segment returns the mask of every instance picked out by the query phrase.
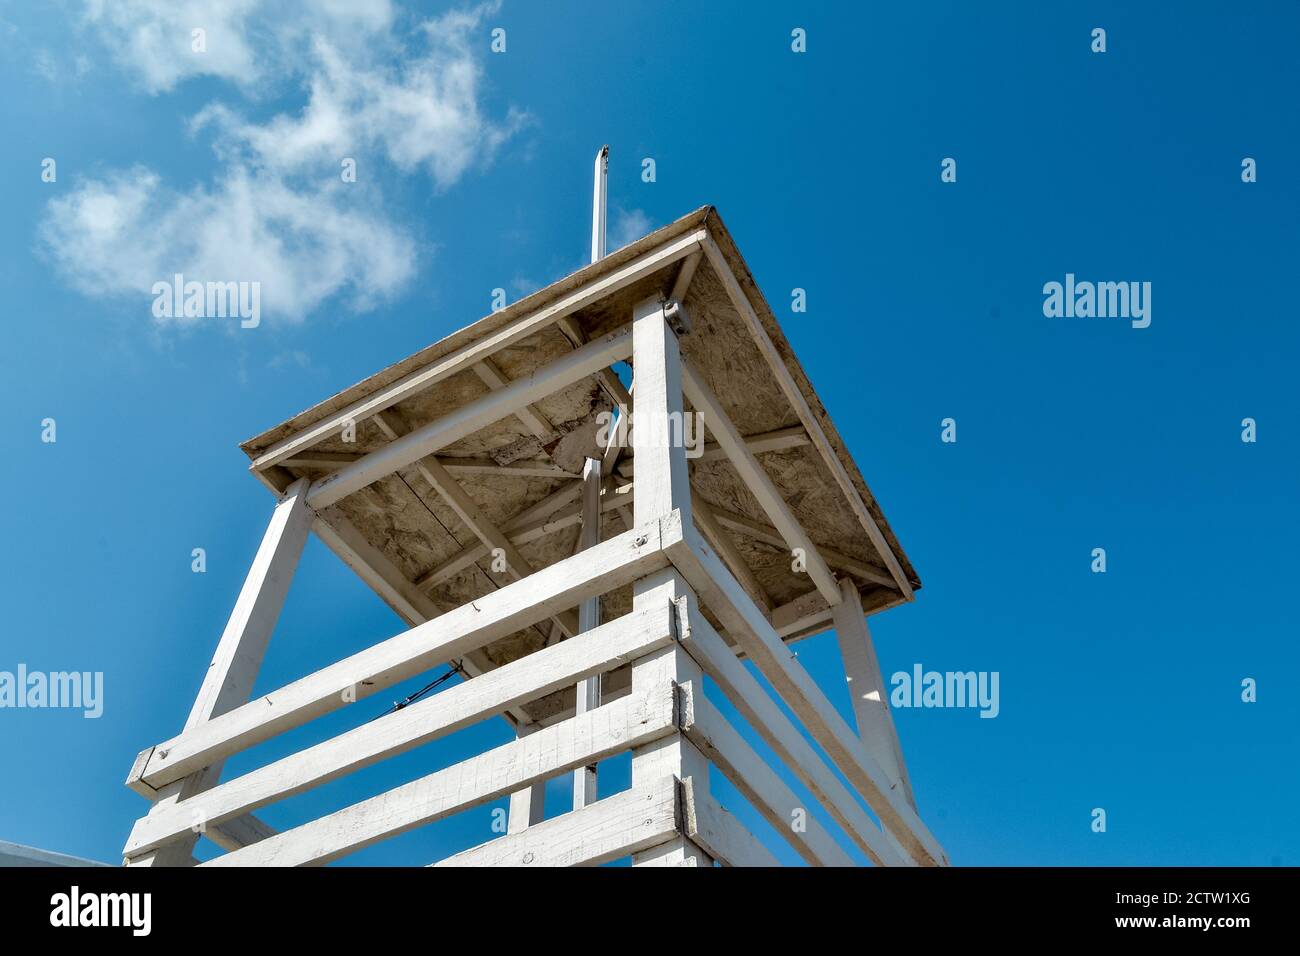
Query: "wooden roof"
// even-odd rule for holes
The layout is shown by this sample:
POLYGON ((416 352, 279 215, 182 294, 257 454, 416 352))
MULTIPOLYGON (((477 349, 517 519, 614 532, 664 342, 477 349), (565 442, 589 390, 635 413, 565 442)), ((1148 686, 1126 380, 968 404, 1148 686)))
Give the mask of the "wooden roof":
MULTIPOLYGON (((907 600, 897 584, 889 585, 892 562, 914 590, 921 583, 827 414, 716 210, 705 206, 582 269, 396 363, 240 445, 254 462, 295 434, 570 297, 684 237, 705 229, 719 256, 702 255, 683 301, 693 326, 680 340, 682 354, 700 374, 743 436, 771 435, 772 450, 757 450, 757 457, 833 571, 855 580, 868 613, 907 600)), ((614 403, 595 375, 533 403, 531 424, 513 414, 437 452, 440 462, 463 461, 453 474, 489 522, 502 529, 576 480, 586 456, 600 457, 597 415, 610 412, 614 403)), ((447 576, 438 569, 479 542, 414 464, 349 495, 321 515, 344 515, 411 582, 427 582, 422 589, 444 611, 508 583, 482 558, 447 576)), ((812 591, 807 575, 792 571, 789 550, 770 531, 767 516, 725 456, 705 456, 690 462, 693 489, 719 513, 736 549, 775 607, 795 603, 812 591)), ((503 378, 514 381, 574 350, 577 345, 628 324, 636 302, 672 290, 683 262, 676 259, 569 312, 568 324, 551 322, 491 353, 490 361, 503 378)), ((392 437, 374 417, 358 421, 353 444, 332 432, 306 451, 255 471, 272 489, 283 490, 297 477, 324 478, 342 462, 385 446, 392 437)), ((388 424, 403 432, 422 427, 490 391, 483 369, 466 368, 402 399, 385 412, 388 424)), ((573 554, 579 531, 576 523, 518 545, 535 570, 573 554)), ((531 627, 486 649, 488 664, 499 665, 547 642, 546 627, 531 627)), ((616 509, 605 513, 603 537, 624 531, 630 518, 616 509)), ((627 592, 604 598, 606 619, 631 606, 627 592)), ((822 629, 821 623, 789 631, 788 640, 822 629)), ((615 482, 628 477, 625 464, 615 482)))

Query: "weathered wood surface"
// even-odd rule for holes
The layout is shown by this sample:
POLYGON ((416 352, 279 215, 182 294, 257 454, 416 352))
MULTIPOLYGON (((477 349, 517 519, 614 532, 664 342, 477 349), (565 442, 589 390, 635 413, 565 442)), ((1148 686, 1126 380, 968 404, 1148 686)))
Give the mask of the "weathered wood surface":
POLYGON ((928 865, 946 865, 947 861, 941 847, 905 799, 890 784, 886 776, 822 692, 714 552, 693 527, 685 527, 683 541, 668 547, 673 563, 767 679, 840 770, 865 799, 887 829, 917 862, 928 865))
POLYGON ((127 853, 143 852, 186 831, 197 818, 216 825, 234 816, 303 791, 457 731, 507 709, 572 684, 576 679, 608 670, 672 643, 671 611, 667 604, 622 617, 590 632, 509 663, 497 669, 250 772, 139 821, 127 843, 127 853))
POLYGON ((155 747, 142 776, 148 785, 159 787, 208 764, 323 714, 342 707, 545 618, 592 595, 626 584, 667 563, 661 546, 681 536, 679 517, 674 516, 617 536, 583 554, 561 561, 526 578, 362 651, 155 747))
POLYGON ((678 781, 670 776, 658 781, 627 790, 551 819, 516 834, 510 834, 457 854, 435 864, 440 867, 522 866, 533 867, 595 866, 652 848, 679 836, 679 802, 678 781))
POLYGON ((713 705, 699 693, 689 697, 691 710, 684 710, 681 717, 683 732, 711 762, 715 764, 779 834, 812 866, 854 866, 853 860, 811 814, 805 804, 758 755, 713 705))
POLYGON ((557 300, 456 351, 414 371, 285 438, 258 454, 251 466, 254 471, 263 470, 340 432, 350 422, 356 423, 480 362, 485 358, 590 304, 697 250, 705 232, 698 230, 637 258, 598 280, 585 284, 557 300))
POLYGON ((511 742, 434 773, 209 862, 204 866, 298 866, 326 863, 387 838, 503 796, 538 781, 649 742, 677 730, 677 692, 671 685, 664 685, 645 695, 626 698, 511 742))

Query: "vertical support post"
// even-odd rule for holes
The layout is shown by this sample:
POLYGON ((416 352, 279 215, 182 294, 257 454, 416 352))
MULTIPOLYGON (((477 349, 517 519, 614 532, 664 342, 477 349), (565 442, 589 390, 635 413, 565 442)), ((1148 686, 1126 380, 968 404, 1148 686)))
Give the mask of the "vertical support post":
MULTIPOLYGON (((656 521, 674 510, 680 511, 683 523, 691 522, 691 499, 685 446, 679 439, 687 433, 680 420, 683 410, 680 356, 677 339, 664 318, 662 302, 653 297, 636 305, 633 316, 633 364, 636 377, 631 424, 637 467, 633 507, 636 526, 656 521)), ((693 779, 694 786, 707 793, 708 760, 679 732, 643 747, 632 750, 632 783, 634 787, 670 776, 693 779)), ((632 692, 640 693, 668 683, 691 684, 694 693, 703 693, 703 675, 698 665, 675 644, 632 663, 632 692)), ((683 597, 693 606, 694 594, 675 569, 669 568, 633 583, 633 610, 651 608, 683 597)), ((633 865, 712 865, 714 860, 689 838, 681 836, 665 844, 633 855, 633 865)))
MULTIPOLYGON (((586 458, 583 471, 582 518, 578 552, 599 544, 600 535, 602 468, 600 459, 586 458)), ((597 801, 597 773, 595 764, 577 769, 574 773, 573 809, 579 809, 597 801)), ((601 678, 598 673, 577 683, 575 714, 580 715, 599 707, 601 678)), ((600 596, 594 596, 579 604, 579 634, 600 626, 600 596)))
POLYGON ((900 787, 907 801, 915 808, 915 802, 890 708, 888 695, 862 607, 860 594, 853 582, 845 578, 840 581, 842 601, 832 609, 833 622, 850 691, 859 734, 870 755, 885 772, 891 784, 900 787))
MULTIPOLYGON (((510 795, 507 828, 507 834, 515 834, 542 822, 544 817, 545 780, 510 795)), ((521 738, 535 732, 538 728, 536 724, 521 724, 517 729, 517 737, 521 738)))
POLYGON ((591 261, 595 262, 604 257, 606 253, 606 228, 608 145, 604 145, 597 153, 594 164, 593 207, 591 261))
MULTIPOLYGON (((185 726, 186 731, 247 702, 315 515, 305 504, 310 482, 304 478, 293 483, 276 507, 228 621, 185 726)), ((154 809, 173 804, 212 787, 219 781, 222 763, 218 762, 164 788, 154 803, 154 809)), ((159 866, 188 865, 199 830, 192 835, 129 861, 130 865, 159 866)))

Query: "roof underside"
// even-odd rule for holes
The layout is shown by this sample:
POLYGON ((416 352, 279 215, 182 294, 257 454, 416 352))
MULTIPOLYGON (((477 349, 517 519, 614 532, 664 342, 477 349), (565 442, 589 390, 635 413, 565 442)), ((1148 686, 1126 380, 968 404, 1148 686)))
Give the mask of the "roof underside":
MULTIPOLYGON (((482 338, 696 229, 707 229, 856 490, 914 588, 921 584, 819 401, 715 209, 705 207, 380 372, 241 445, 252 460, 282 440, 413 372, 482 338)), ((443 464, 458 458, 528 469, 528 474, 455 471, 455 476, 489 521, 500 528, 575 481, 587 456, 600 457, 597 415, 610 412, 614 402, 593 375, 531 405, 554 429, 542 439, 517 416, 507 417, 437 452, 443 464), (537 474, 556 466, 573 477, 537 474)), ((322 514, 341 513, 411 581, 436 578, 422 589, 444 612, 509 583, 484 557, 440 581, 437 570, 479 541, 413 464, 350 495, 322 514)), ((693 329, 680 339, 681 351, 711 388, 742 435, 755 436, 786 429, 796 436, 805 425, 709 258, 702 256, 684 299, 693 329)), ((900 593, 859 573, 863 566, 888 579, 886 565, 832 469, 813 442, 757 453, 757 458, 836 574, 850 576, 860 588, 867 611, 900 603, 900 593)), ((789 550, 762 536, 737 530, 745 521, 765 527, 770 520, 725 456, 690 461, 693 491, 729 519, 726 527, 736 548, 776 608, 813 590, 807 574, 792 571, 789 550)), ((628 324, 636 302, 671 290, 683 263, 677 260, 569 315, 586 341, 628 324)), ((334 469, 326 458, 365 455, 390 441, 373 418, 358 422, 354 443, 332 434, 303 455, 264 471, 262 478, 281 490, 297 477, 323 478, 334 469)), ((416 429, 490 392, 481 375, 466 369, 392 406, 386 414, 404 430, 416 429)), ((574 350, 576 344, 554 323, 493 353, 489 359, 506 379, 516 380, 574 350)), ((535 570, 574 554, 579 531, 577 523, 518 545, 535 570)), ((548 622, 503 638, 485 650, 486 664, 499 665, 540 647, 551 638, 548 622)), ((630 507, 604 512, 602 538, 622 532, 630 524, 630 507)), ((630 610, 630 588, 603 598, 603 620, 630 610)), ((544 709, 560 712, 574 696, 555 694, 544 709)))

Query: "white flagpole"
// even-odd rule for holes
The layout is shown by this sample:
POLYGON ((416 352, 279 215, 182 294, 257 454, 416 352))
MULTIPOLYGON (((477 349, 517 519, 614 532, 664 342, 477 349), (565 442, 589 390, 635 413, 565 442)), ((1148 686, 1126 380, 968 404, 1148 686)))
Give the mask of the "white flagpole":
POLYGON ((593 263, 606 255, 606 224, 608 145, 604 145, 596 155, 594 166, 593 212, 592 227, 591 259, 593 263))

